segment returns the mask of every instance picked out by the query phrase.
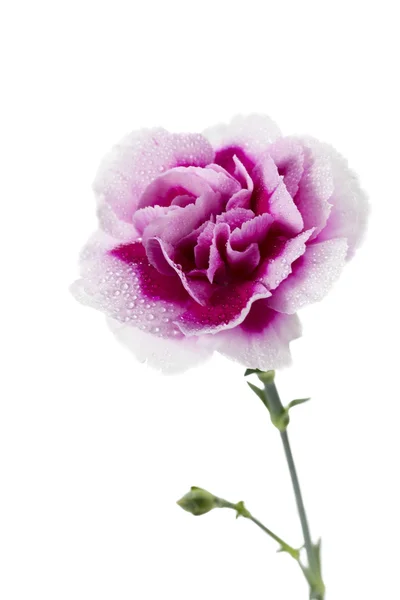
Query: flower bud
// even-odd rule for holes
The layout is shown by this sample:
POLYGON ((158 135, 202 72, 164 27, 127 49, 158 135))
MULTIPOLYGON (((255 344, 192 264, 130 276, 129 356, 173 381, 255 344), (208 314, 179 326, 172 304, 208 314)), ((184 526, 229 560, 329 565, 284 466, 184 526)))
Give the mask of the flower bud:
POLYGON ((221 505, 219 499, 204 489, 196 487, 191 487, 191 490, 179 500, 176 502, 180 507, 186 511, 196 516, 204 514, 221 505))

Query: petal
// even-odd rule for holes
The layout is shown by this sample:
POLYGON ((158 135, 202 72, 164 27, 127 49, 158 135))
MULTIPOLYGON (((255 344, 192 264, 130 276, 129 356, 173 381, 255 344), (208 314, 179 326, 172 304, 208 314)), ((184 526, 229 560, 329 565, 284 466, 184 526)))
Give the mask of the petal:
MULTIPOLYGON (((206 304, 209 298, 211 291, 210 282, 199 279, 187 278, 182 269, 182 265, 176 263, 169 255, 169 249, 166 243, 158 238, 150 238, 146 244, 146 254, 150 263, 161 273, 166 276, 177 275, 182 283, 183 287, 191 298, 196 302, 200 304, 206 304)), ((168 280, 164 284, 168 286, 168 280)))
MULTIPOLYGON (((242 189, 233 194, 227 203, 226 208, 228 211, 232 209, 241 207, 242 208, 249 209, 250 207, 252 194, 254 189, 254 183, 247 170, 235 154, 233 157, 234 173, 237 180, 241 182, 242 189)), ((254 165, 251 165, 251 170, 253 169, 254 165)))
MULTIPOLYGON (((233 157, 233 161, 235 168, 234 175, 237 181, 239 181, 242 187, 252 192, 254 186, 248 170, 244 164, 240 160, 236 153, 233 157)), ((254 166, 252 164, 252 169, 254 166)))
POLYGON ((301 335, 301 326, 297 315, 287 315, 276 312, 268 307, 266 300, 257 300, 252 306, 247 318, 238 327, 221 332, 216 335, 218 342, 217 350, 225 356, 251 368, 265 371, 278 369, 290 365, 291 359, 289 343, 301 335))
POLYGON ((133 223, 137 231, 142 235, 147 226, 154 220, 159 217, 167 214, 171 211, 175 209, 175 207, 171 206, 166 207, 162 206, 147 206, 147 207, 140 209, 136 211, 133 217, 133 223))
POLYGON ((208 129, 204 132, 204 136, 209 140, 216 152, 216 157, 219 157, 218 163, 225 167, 230 173, 234 172, 233 156, 236 155, 248 170, 254 165, 265 152, 267 146, 282 136, 277 126, 269 117, 257 114, 253 114, 248 116, 236 116, 230 123, 217 126, 208 129))
POLYGON ((203 363, 213 354, 215 343, 214 336, 206 336, 185 338, 181 333, 173 338, 157 336, 120 322, 109 318, 108 323, 111 329, 118 339, 122 343, 132 352, 140 362, 144 362, 149 366, 161 371, 165 374, 178 374, 203 363))
POLYGON ((255 187, 253 194, 254 211, 258 214, 269 213, 286 233, 294 234, 295 235, 301 232, 304 226, 302 216, 300 212, 286 188, 279 174, 275 164, 270 156, 266 156, 254 169, 253 176, 255 187))
POLYGON ((312 229, 300 234, 294 238, 277 243, 275 247, 269 252, 269 256, 260 267, 257 273, 257 279, 263 283, 269 290, 273 290, 277 288, 280 283, 286 279, 292 271, 292 263, 302 256, 306 250, 306 243, 310 238, 314 230, 312 229))
POLYGON ((328 145, 324 144, 325 151, 329 154, 331 161, 331 167, 333 179, 333 192, 329 200, 332 207, 327 223, 325 227, 318 236, 318 241, 326 240, 338 237, 346 238, 349 246, 347 259, 351 258, 357 248, 360 244, 366 230, 369 208, 368 201, 364 192, 360 187, 357 177, 349 168, 346 159, 339 154, 335 149, 328 145))
POLYGON ((132 223, 128 223, 118 218, 117 216, 110 206, 100 199, 97 210, 97 215, 100 228, 107 234, 121 241, 127 242, 128 241, 133 241, 138 238, 140 233, 132 223))
POLYGON ((231 245, 234 250, 244 250, 249 244, 256 243, 258 244, 264 242, 271 226, 274 221, 273 217, 266 213, 265 213, 243 223, 241 227, 234 230, 230 237, 230 241, 231 245))
POLYGON ((173 252, 173 249, 170 244, 166 248, 166 242, 162 243, 160 239, 154 237, 146 240, 145 248, 147 257, 150 264, 156 268, 161 273, 168 276, 173 276, 177 271, 177 267, 173 262, 172 266, 171 263, 168 259, 168 252, 173 252))
POLYGON ((171 207, 174 206, 184 207, 194 202, 195 198, 190 195, 182 194, 174 197, 171 203, 171 207))
POLYGON ((101 311, 110 317, 131 326, 151 333, 157 337, 174 337, 181 335, 174 322, 186 309, 186 304, 191 301, 178 276, 165 276, 149 264, 144 247, 139 242, 115 246, 118 241, 98 231, 92 238, 83 250, 80 263, 81 271, 81 279, 74 284, 71 291, 80 302, 101 311))
POLYGON ((159 176, 161 172, 177 166, 188 165, 205 166, 213 161, 214 153, 208 141, 201 134, 172 134, 161 128, 135 131, 123 139, 103 160, 98 171, 94 184, 95 191, 101 199, 111 206, 120 219, 130 222, 139 200, 145 189, 155 177, 159 176))
POLYGON ((210 250, 213 238, 213 233, 215 224, 209 221, 206 226, 200 234, 198 238, 197 243, 194 249, 194 253, 196 266, 200 269, 207 269, 209 264, 210 250))
POLYGON ((278 140, 269 147, 268 152, 275 164, 288 192, 293 199, 298 191, 298 186, 304 171, 304 153, 302 145, 296 138, 285 137, 278 140))
POLYGON ((200 227, 204 222, 209 220, 222 212, 223 208, 223 200, 220 194, 216 192, 211 191, 196 199, 195 203, 183 207, 178 207, 173 211, 152 221, 146 229, 143 236, 144 243, 146 238, 155 237, 162 239, 166 242, 174 245, 200 227))
POLYGON ((221 283, 225 280, 226 270, 224 259, 226 254, 226 247, 230 233, 230 229, 228 223, 219 223, 215 225, 213 232, 213 237, 210 249, 209 266, 207 270, 207 276, 210 283, 215 283, 213 282, 221 283))
POLYGON ((246 222, 252 220, 255 216, 253 211, 239 207, 229 210, 222 214, 217 216, 216 221, 218 223, 227 223, 229 226, 231 231, 242 226, 246 222))
POLYGON ((217 192, 229 197, 240 190, 241 186, 237 179, 233 177, 224 169, 215 164, 207 165, 207 168, 193 167, 187 167, 186 171, 194 174, 206 181, 210 188, 217 192))
POLYGON ((311 239, 315 238, 318 234, 326 225, 331 209, 330 199, 333 192, 333 178, 331 164, 331 160, 323 144, 311 138, 299 138, 303 145, 304 153, 304 172, 299 184, 298 192, 295 197, 295 202, 302 216, 305 229, 315 228, 311 239))
POLYGON ((252 192, 247 189, 242 189, 232 195, 226 206, 226 209, 229 210, 236 208, 250 209, 252 192))
POLYGON ((271 294, 263 285, 257 282, 245 282, 240 284, 233 284, 226 286, 214 286, 216 289, 206 305, 202 306, 198 304, 191 304, 187 309, 177 320, 177 324, 179 328, 184 334, 189 336, 210 333, 214 334, 225 329, 230 329, 237 326, 245 319, 249 312, 252 304, 257 300, 263 298, 268 298, 271 294))
POLYGON ((285 313, 292 314, 305 305, 319 301, 325 296, 339 276, 344 265, 348 246, 346 241, 343 237, 318 243, 314 242, 308 245, 305 253, 293 266, 293 273, 279 285, 268 300, 268 305, 278 311, 285 313))
POLYGON ((257 243, 252 243, 244 250, 233 250, 229 241, 226 248, 227 260, 233 274, 237 276, 238 275, 247 276, 251 274, 258 265, 260 261, 260 251, 257 243))
POLYGON ((194 199, 212 189, 205 179, 187 168, 174 168, 157 177, 148 185, 141 197, 138 204, 138 209, 156 205, 168 207, 177 195, 190 195, 194 199))

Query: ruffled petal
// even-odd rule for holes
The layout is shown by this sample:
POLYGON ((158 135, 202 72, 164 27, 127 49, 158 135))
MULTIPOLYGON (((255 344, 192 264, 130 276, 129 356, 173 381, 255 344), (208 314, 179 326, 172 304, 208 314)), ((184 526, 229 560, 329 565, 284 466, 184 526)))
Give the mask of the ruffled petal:
POLYGON ((233 250, 229 240, 226 249, 227 261, 231 271, 236 276, 240 275, 248 277, 258 265, 260 261, 260 251, 257 243, 253 243, 243 250, 233 250))
POLYGON ((207 182, 211 189, 227 197, 231 196, 241 189, 240 183, 224 169, 214 164, 210 164, 205 169, 198 167, 188 167, 186 170, 190 173, 196 174, 207 182))
POLYGON ((279 128, 269 117, 256 114, 246 116, 236 116, 230 123, 217 126, 208 129, 204 132, 204 136, 209 140, 216 152, 216 162, 226 168, 228 172, 234 173, 235 167, 233 157, 237 156, 248 171, 250 172, 255 163, 265 154, 266 147, 281 136, 279 128))
POLYGON ((293 266, 293 271, 273 292, 272 296, 268 300, 268 306, 280 312, 292 314, 307 304, 319 301, 326 295, 339 276, 344 265, 348 247, 346 239, 338 238, 318 243, 314 242, 308 245, 306 251, 293 266))
POLYGON ((89 241, 82 253, 80 263, 81 279, 73 284, 71 291, 80 302, 101 311, 111 318, 143 331, 152 333, 154 337, 178 337, 182 334, 173 322, 186 310, 187 303, 191 301, 178 276, 166 276, 150 265, 144 248, 141 243, 118 245, 118 241, 98 231, 89 241))
POLYGON ((176 263, 171 257, 168 251, 169 249, 164 241, 157 238, 150 238, 146 244, 146 254, 150 264, 156 268, 159 273, 168 276, 178 275, 183 287, 191 298, 196 302, 200 304, 206 304, 212 292, 212 288, 209 282, 203 279, 191 278, 186 277, 181 265, 176 263))
POLYGON ((162 172, 177 166, 195 165, 203 167, 212 162, 214 157, 214 152, 209 142, 201 134, 172 134, 161 128, 133 132, 116 145, 102 162, 95 179, 94 186, 95 191, 103 201, 110 205, 119 218, 130 223, 141 196, 148 185, 162 172))
MULTIPOLYGON (((234 174, 236 179, 241 182, 242 188, 232 195, 228 201, 226 206, 226 210, 229 211, 236 208, 250 209, 251 199, 254 188, 254 183, 247 170, 243 164, 236 155, 233 156, 234 174)), ((253 163, 250 168, 253 169, 253 163)))
POLYGON ((166 374, 178 374, 203 363, 211 357, 215 348, 216 341, 214 336, 207 336, 186 338, 181 334, 177 334, 174 338, 157 336, 112 319, 108 319, 108 324, 118 340, 132 352, 139 361, 166 374))
POLYGON ((210 283, 223 283, 226 277, 226 269, 224 260, 226 253, 226 247, 230 233, 230 229, 228 223, 219 223, 215 225, 213 232, 213 237, 210 249, 209 265, 207 271, 207 276, 210 283))
POLYGON ((298 138, 303 145, 304 155, 304 172, 299 184, 297 193, 295 197, 295 202, 302 216, 305 229, 315 228, 311 239, 316 238, 319 233, 325 227, 331 211, 331 204, 330 200, 334 188, 333 183, 332 166, 330 157, 323 144, 312 138, 298 138))
POLYGON ((369 211, 369 205, 365 194, 360 187, 358 180, 355 174, 349 169, 347 160, 338 153, 335 149, 324 143, 325 152, 329 154, 331 162, 331 170, 333 178, 333 192, 328 201, 332 207, 326 225, 317 237, 318 241, 322 241, 334 238, 341 237, 346 238, 349 246, 348 250, 347 259, 351 258, 363 239, 364 234, 366 230, 369 211))
POLYGON ((138 203, 138 209, 156 205, 164 207, 170 206, 176 196, 187 195, 191 196, 194 200, 199 196, 211 189, 206 180, 195 173, 189 171, 189 168, 175 168, 169 170, 156 178, 147 186, 138 203))
POLYGON ((97 210, 97 215, 100 227, 102 231, 120 241, 132 241, 138 238, 140 233, 132 223, 120 220, 110 206, 100 199, 97 210))
POLYGON ((254 302, 248 315, 241 325, 235 328, 220 332, 215 336, 218 341, 218 352, 227 357, 251 368, 266 371, 289 366, 291 362, 291 357, 289 345, 291 341, 301 336, 301 326, 297 315, 287 315, 276 312, 268 307, 266 299, 254 302))
POLYGON ((265 213, 243 223, 240 228, 236 228, 232 233, 230 237, 230 241, 231 245, 234 250, 243 250, 252 243, 262 244, 266 239, 269 230, 275 219, 269 214, 265 213))
MULTIPOLYGON (((229 197, 241 189, 238 181, 232 177, 223 169, 192 167, 176 167, 159 176, 151 182, 145 190, 138 203, 138 208, 144 208, 148 206, 168 206, 174 202, 176 198, 191 196, 194 200, 198 197, 210 191, 218 192, 229 197)), ((182 204, 180 200, 178 204, 182 204)))
POLYGON ((147 226, 153 221, 159 217, 167 215, 171 211, 178 207, 151 206, 146 207, 136 211, 133 217, 133 223, 137 231, 142 235, 147 226))
POLYGON ((260 162, 256 166, 253 172, 253 178, 255 186, 252 201, 255 213, 260 214, 267 213, 271 215, 283 231, 290 234, 295 235, 301 232, 304 226, 302 215, 293 200, 279 174, 276 166, 272 158, 268 155, 260 162))
POLYGON ((310 238, 314 230, 311 229, 293 238, 279 242, 271 250, 268 258, 260 266, 257 272, 257 279, 263 283, 270 291, 274 290, 289 276, 292 271, 292 264, 306 252, 306 243, 310 238))
POLYGON ((268 152, 275 164, 288 192, 292 198, 296 195, 298 188, 304 169, 304 153, 302 145, 297 139, 289 137, 285 137, 279 139, 269 147, 268 152))
POLYGON ((244 222, 251 221, 255 216, 253 211, 247 209, 241 208, 234 208, 222 214, 217 216, 216 221, 218 223, 227 223, 229 226, 231 231, 242 226, 244 222))
POLYGON ((207 269, 209 264, 210 254, 210 250, 213 238, 213 233, 215 226, 215 224, 209 221, 206 226, 203 230, 198 237, 196 245, 194 249, 195 262, 198 269, 207 269))
POLYGON ((174 245, 200 227, 204 222, 209 220, 222 212, 223 208, 223 200, 220 194, 216 192, 211 191, 196 199, 195 203, 183 207, 178 207, 173 211, 152 221, 148 226, 144 232, 143 237, 144 243, 147 238, 154 237, 160 238, 166 242, 174 245))
POLYGON ((271 294, 263 285, 257 282, 243 282, 238 284, 233 284, 226 286, 219 286, 210 298, 206 305, 202 306, 198 304, 191 304, 183 314, 178 318, 177 323, 178 327, 184 334, 189 336, 210 333, 214 334, 220 331, 233 328, 242 323, 248 314, 253 303, 262 298, 268 298, 271 294))

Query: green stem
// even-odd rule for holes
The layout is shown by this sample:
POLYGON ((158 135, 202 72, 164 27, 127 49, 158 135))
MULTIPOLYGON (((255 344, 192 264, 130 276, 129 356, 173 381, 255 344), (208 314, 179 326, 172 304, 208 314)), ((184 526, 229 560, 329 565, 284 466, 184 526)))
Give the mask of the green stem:
MULTIPOLYGON (((310 586, 310 600, 323 600, 325 587, 322 579, 319 559, 316 552, 316 548, 313 544, 303 499, 296 469, 290 445, 287 429, 285 427, 280 433, 289 470, 303 534, 308 563, 308 579, 310 586)), ((265 383, 265 390, 270 406, 270 410, 276 410, 277 414, 283 409, 277 389, 273 380, 265 383)), ((305 575, 307 570, 304 570, 305 575)))
POLYGON ((309 526, 301 491, 296 469, 287 432, 286 430, 280 433, 284 449, 287 462, 294 491, 298 512, 300 519, 305 545, 306 552, 309 565, 312 571, 316 572, 317 566, 315 555, 313 548, 309 526))
POLYGON ((251 515, 246 517, 253 522, 273 539, 281 545, 282 550, 288 553, 297 560, 299 560, 300 553, 298 549, 295 549, 282 540, 282 539, 266 527, 257 519, 251 515))
POLYGON ((295 560, 299 562, 300 556, 300 551, 291 546, 276 534, 264 525, 250 513, 246 507, 245 507, 243 502, 239 502, 236 504, 231 503, 225 500, 218 498, 217 503, 218 507, 223 508, 229 508, 233 509, 237 511, 237 516, 241 516, 248 519, 258 526, 264 532, 273 539, 281 546, 281 550, 290 554, 295 560))

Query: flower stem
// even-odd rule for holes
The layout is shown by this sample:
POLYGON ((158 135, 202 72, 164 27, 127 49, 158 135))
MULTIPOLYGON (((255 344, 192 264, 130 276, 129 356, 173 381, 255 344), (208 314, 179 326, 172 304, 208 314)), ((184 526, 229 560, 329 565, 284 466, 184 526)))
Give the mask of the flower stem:
POLYGON ((284 449, 287 462, 294 491, 298 512, 300 519, 305 545, 306 552, 309 565, 312 570, 316 570, 316 564, 308 522, 299 482, 293 457, 287 432, 287 430, 280 433, 284 449))
MULTIPOLYGON (((324 600, 325 587, 322 579, 320 562, 319 557, 319 547, 313 544, 303 499, 287 431, 286 427, 280 433, 289 470, 301 525, 304 539, 308 563, 308 569, 302 569, 310 585, 310 600, 324 600)), ((274 380, 265 383, 265 391, 268 397, 270 403, 282 406, 274 380)))
POLYGON ((299 550, 294 548, 290 546, 279 537, 266 527, 259 521, 254 517, 251 514, 248 518, 278 543, 281 545, 282 550, 288 553, 297 560, 299 560, 299 550))
POLYGON ((298 563, 300 559, 300 553, 299 549, 294 548, 287 543, 281 538, 264 525, 250 513, 246 507, 245 507, 243 502, 238 502, 236 505, 220 498, 218 498, 218 506, 222 508, 229 508, 233 509, 237 511, 237 517, 241 516, 248 519, 258 526, 264 532, 273 539, 281 546, 280 551, 289 553, 298 563))

